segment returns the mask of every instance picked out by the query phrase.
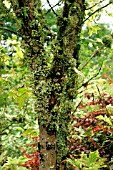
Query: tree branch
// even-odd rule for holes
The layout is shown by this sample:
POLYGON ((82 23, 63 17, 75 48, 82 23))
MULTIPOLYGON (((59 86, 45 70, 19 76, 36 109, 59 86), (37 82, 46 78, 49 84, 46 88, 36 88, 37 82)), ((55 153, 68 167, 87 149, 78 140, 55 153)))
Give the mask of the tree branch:
POLYGON ((82 24, 86 21, 93 15, 97 12, 110 5, 111 4, 113 3, 111 2, 109 2, 109 3, 105 5, 100 8, 99 8, 89 15, 82 23, 82 24))
MULTIPOLYGON (((63 0, 59 0, 59 2, 53 6, 49 7, 51 8, 45 13, 47 14, 55 7, 60 4, 60 2, 63 0)), ((49 4, 49 6, 50 6, 50 5, 49 4)))
POLYGON ((0 27, 1 30, 7 31, 17 35, 19 35, 19 33, 15 31, 5 27, 0 27))
MULTIPOLYGON (((58 15, 54 10, 49 1, 50 0, 47 0, 48 5, 50 6, 50 10, 52 10, 54 14, 58 17, 58 15)), ((47 14, 47 13, 46 12, 46 14, 47 14)))
POLYGON ((94 52, 89 58, 86 62, 80 69, 81 72, 82 68, 83 70, 85 66, 89 63, 91 59, 95 57, 97 53, 98 55, 99 51, 100 50, 95 50, 94 52))
MULTIPOLYGON (((104 43, 100 48, 94 51, 94 52, 89 58, 86 62, 84 65, 83 63, 83 65, 79 70, 79 71, 83 70, 86 65, 90 62, 90 60, 100 53, 101 49, 102 51, 105 46, 106 48, 106 45, 104 43)), ((112 36, 112 35, 111 34, 111 36, 112 36)))
POLYGON ((96 3, 92 6, 88 8, 84 9, 86 10, 89 10, 96 6, 97 5, 103 2, 104 0, 99 1, 101 2, 96 3))
MULTIPOLYGON (((91 80, 95 78, 96 76, 97 78, 97 76, 100 72, 102 68, 103 62, 102 63, 102 64, 100 68, 99 69, 99 70, 95 75, 85 82, 79 87, 77 88, 80 89, 83 85, 83 87, 87 87, 87 86, 91 80)), ((82 92, 83 92, 83 91, 82 90, 82 92)), ((80 91, 80 93, 81 93, 81 92, 80 91)))

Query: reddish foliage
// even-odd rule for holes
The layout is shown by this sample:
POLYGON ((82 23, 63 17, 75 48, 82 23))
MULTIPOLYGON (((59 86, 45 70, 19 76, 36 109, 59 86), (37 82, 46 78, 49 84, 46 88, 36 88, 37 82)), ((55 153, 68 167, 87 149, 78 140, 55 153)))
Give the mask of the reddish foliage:
POLYGON ((107 74, 103 73, 102 76, 102 78, 106 78, 109 82, 109 83, 113 84, 113 81, 107 74))
MULTIPOLYGON (((91 101, 86 103, 78 106, 79 109, 83 109, 88 106, 92 106, 91 107, 95 105, 98 106, 99 109, 95 111, 89 112, 84 117, 80 118, 78 118, 75 116, 72 117, 73 121, 77 122, 73 125, 72 130, 72 135, 76 135, 77 133, 78 137, 75 139, 74 140, 71 136, 69 139, 70 144, 69 147, 70 154, 74 157, 74 154, 78 155, 78 157, 82 150, 83 151, 88 154, 92 151, 99 150, 101 156, 107 157, 109 161, 113 155, 112 153, 113 147, 113 140, 112 142, 113 134, 113 127, 108 128, 106 122, 102 120, 101 121, 96 118, 96 116, 101 115, 103 115, 103 117, 106 113, 106 106, 110 104, 113 106, 113 96, 108 96, 105 94, 101 95, 101 98, 99 98, 95 100, 94 97, 95 97, 93 93, 89 94, 88 93, 84 96, 91 101), (85 136, 81 137, 81 140, 80 138, 81 132, 76 128, 82 128, 85 132, 85 136), (92 102, 91 100, 92 98, 92 102)), ((30 159, 24 163, 20 165, 32 170, 37 170, 39 169, 40 161, 40 157, 39 152, 36 151, 35 146, 37 146, 37 142, 39 142, 39 138, 37 135, 36 137, 32 137, 33 143, 31 144, 27 144, 28 147, 32 148, 33 152, 29 154, 28 154, 26 150, 21 147, 20 148, 23 152, 26 157, 30 159)))
POLYGON ((98 106, 98 110, 90 112, 87 113, 87 117, 86 115, 83 117, 82 118, 74 116, 72 118, 76 123, 73 125, 72 130, 72 136, 77 136, 73 139, 71 136, 69 139, 70 144, 69 147, 70 155, 75 154, 79 156, 82 150, 83 151, 88 154, 89 154, 90 151, 94 151, 98 149, 102 157, 107 157, 109 161, 113 155, 112 151, 113 149, 113 127, 109 128, 107 127, 108 125, 105 121, 96 119, 96 116, 103 115, 103 116, 107 114, 106 110, 106 106, 110 104, 113 106, 113 96, 107 96, 107 94, 105 94, 101 95, 101 97, 94 99, 94 94, 93 94, 88 93, 84 96, 91 101, 84 104, 81 103, 78 107, 80 109, 85 109, 87 110, 86 106, 91 106, 93 111, 93 109, 94 105, 98 106), (81 128, 85 131, 85 135, 80 137, 81 133, 79 130, 79 128, 81 128), (92 102, 91 100, 92 98, 92 102))
POLYGON ((20 165, 23 166, 27 168, 32 170, 36 170, 37 169, 38 170, 38 168, 40 164, 39 152, 34 152, 31 154, 25 154, 25 155, 27 158, 31 158, 23 164, 20 165))
MULTIPOLYGON (((23 154, 27 157, 25 158, 29 158, 30 159, 23 164, 19 164, 19 166, 22 166, 28 168, 26 169, 37 170, 39 169, 40 161, 40 156, 39 152, 36 151, 36 148, 34 148, 37 144, 38 143, 33 143, 31 144, 27 144, 27 147, 28 145, 31 149, 32 147, 33 152, 31 153, 27 153, 27 152, 24 148, 20 147, 20 148, 23 152, 23 154)), ((39 137, 37 136, 32 138, 34 142, 35 140, 36 142, 39 141, 39 137)))

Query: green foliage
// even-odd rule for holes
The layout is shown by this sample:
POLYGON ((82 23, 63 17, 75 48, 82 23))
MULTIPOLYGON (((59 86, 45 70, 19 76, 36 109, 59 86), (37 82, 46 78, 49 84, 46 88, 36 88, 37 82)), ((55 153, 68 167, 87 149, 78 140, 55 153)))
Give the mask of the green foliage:
POLYGON ((0 35, 3 35, 4 37, 4 39, 6 39, 10 37, 12 37, 12 33, 16 33, 17 34, 19 23, 16 19, 16 16, 15 18, 13 11, 12 13, 12 8, 10 2, 6 0, 2 1, 4 0, 0 1, 0 11, 2 11, 0 14, 0 35), (2 28, 6 28, 7 29, 2 29, 2 28), (18 22, 18 27, 17 25, 18 22))
MULTIPOLYGON (((112 39, 110 35, 111 35, 111 31, 109 27, 109 25, 99 24, 97 25, 96 26, 99 28, 96 34, 94 33, 90 36, 89 37, 88 32, 89 30, 87 26, 86 25, 86 29, 82 30, 81 39, 81 43, 80 58, 81 62, 80 69, 92 55, 96 49, 99 50, 100 54, 95 55, 85 67, 82 71, 85 76, 86 77, 92 74, 93 72, 91 69, 89 73, 89 69, 94 68, 97 70, 98 67, 101 67, 101 71, 108 74, 108 75, 112 76, 112 70, 111 72, 109 68, 112 67, 112 55, 111 57, 112 51, 112 39), (109 45, 107 45, 111 48, 103 48, 103 46, 107 46, 101 41, 103 41, 105 37, 109 37, 110 41, 109 45)), ((94 25, 95 27, 95 23, 94 25)), ((92 27, 93 29, 93 26, 92 27)))
POLYGON ((106 122, 111 126, 112 126, 112 122, 110 118, 109 119, 106 115, 104 116, 101 115, 96 117, 97 119, 102 120, 106 122))
POLYGON ((4 164, 2 168, 1 166, 1 170, 10 170, 8 169, 13 170, 24 170, 28 169, 24 167, 19 167, 18 164, 22 164, 26 162, 27 160, 28 162, 28 158, 24 157, 20 156, 22 157, 17 158, 13 158, 13 159, 10 157, 8 157, 7 163, 4 164))
POLYGON ((21 158, 22 152, 19 147, 31 142, 31 139, 28 137, 31 137, 39 135, 38 124, 37 118, 36 117, 36 113, 34 110, 34 106, 35 98, 32 93, 30 85, 30 74, 23 57, 24 51, 21 47, 21 41, 14 35, 11 36, 11 37, 6 40, 2 40, 3 42, 1 43, 0 50, 0 63, 1 67, 0 74, 0 93, 1 97, 0 104, 1 108, 0 109, 0 118, 1 116, 0 125, 1 129, 0 131, 1 139, 0 137, 0 142, 2 147, 0 148, 1 150, 0 165, 4 164, 3 168, 2 165, 0 168, 5 170, 10 168, 11 170, 16 169, 20 170, 21 169, 26 169, 23 167, 18 167, 17 165, 20 160, 21 163, 22 156, 21 158), (6 165, 3 163, 7 161, 6 165))
POLYGON ((32 141, 27 137, 31 137, 39 135, 38 127, 38 123, 36 119, 35 111, 33 110, 34 105, 34 101, 29 101, 28 104, 30 106, 22 108, 21 111, 14 103, 13 105, 1 110, 1 114, 2 120, 1 118, 2 130, 2 141, 1 141, 3 153, 5 151, 6 156, 13 156, 11 157, 19 156, 21 153, 19 146, 20 146, 26 143, 32 141))
MULTIPOLYGON (((1 136, 0 141, 2 146, 0 150, 2 153, 0 159, 1 169, 7 170, 10 169, 24 170, 24 167, 19 167, 18 164, 23 164, 27 161, 26 157, 21 157, 22 153, 19 147, 32 142, 31 138, 39 135, 38 121, 47 126, 50 122, 50 126, 49 130, 55 130, 57 126, 57 141, 61 141, 57 145, 59 151, 58 160, 60 163, 61 158, 67 154, 66 144, 67 145, 67 135, 69 135, 68 127, 71 131, 69 142, 72 144, 70 151, 70 155, 76 154, 75 159, 68 159, 68 162, 75 167, 92 170, 95 169, 104 168, 106 159, 102 158, 108 156, 107 161, 111 161, 112 154, 110 150, 112 150, 112 136, 113 114, 112 98, 113 92, 112 85, 105 78, 101 78, 101 73, 104 72, 113 77, 111 70, 113 69, 112 58, 112 38, 110 37, 111 31, 105 25, 94 23, 94 20, 98 20, 100 17, 100 13, 92 15, 90 14, 103 5, 96 0, 92 2, 92 0, 86 1, 86 27, 80 34, 81 28, 78 27, 84 14, 79 13, 80 7, 79 5, 66 2, 68 8, 72 10, 68 13, 65 10, 63 14, 64 18, 61 15, 62 9, 56 10, 58 17, 52 12, 45 10, 40 10, 39 7, 41 5, 40 1, 36 1, 37 5, 30 4, 31 8, 30 10, 28 4, 20 9, 17 9, 19 6, 17 1, 11 1, 13 5, 10 4, 9 1, 5 0, 3 4, 0 0, 0 11, 3 11, 0 15, 0 27, 4 28, 0 30, 1 37, 0 52, 0 94, 1 98, 0 103, 0 114, 1 118, 0 123, 1 128, 0 133, 1 136), (86 66, 83 70, 79 70, 94 52, 96 50, 100 51, 86 66), (80 50, 80 67, 76 68, 79 53, 73 56, 73 52, 80 50), (87 81, 97 74, 99 66, 101 69, 96 80, 92 80, 85 84, 87 81), (67 127, 67 123, 73 113, 76 118, 72 117, 73 124, 67 127), (17 31, 21 29, 20 34, 24 40, 21 44, 21 38, 11 33, 17 33, 17 31), (35 103, 36 99, 32 93, 32 84, 35 86, 34 91, 38 99, 36 105, 35 103), (25 59, 29 62, 32 69, 33 74, 31 74, 25 59), (33 14, 32 13, 32 7, 37 6, 33 14), (76 99, 76 96, 77 87, 78 89, 78 95, 76 99), (81 44, 81 50, 78 48, 81 44), (34 108, 38 109, 36 114, 36 112, 34 108), (78 22, 77 28, 76 26, 76 22, 78 22), (32 83, 30 81, 33 76, 32 83), (107 96, 103 95, 107 92, 107 96), (40 117, 39 121, 36 117, 40 117), (89 7, 92 3, 92 8, 89 7), (25 22, 22 21, 24 18, 25 22)), ((29 154, 31 149, 26 147, 29 154)))
MULTIPOLYGON (((15 169, 19 170, 34 169, 38 169, 40 163, 39 152, 37 152, 37 142, 39 142, 39 138, 40 137, 36 136, 31 138, 33 140, 31 140, 29 145, 27 142, 26 146, 26 150, 24 145, 24 148, 20 146, 20 150, 22 151, 22 155, 24 156, 19 156, 18 158, 14 157, 13 159, 10 157, 7 158, 7 162, 2 166, 4 167, 1 167, 1 170, 3 169, 4 170, 9 170, 7 169, 13 170, 17 170, 15 169)), ((3 155, 2 157, 3 153, 1 156, 2 161, 1 159, 2 162, 3 160, 3 155)))
MULTIPOLYGON (((69 149, 74 158, 72 160, 76 157, 77 161, 80 155, 82 151, 83 152, 88 155, 89 155, 89 153, 93 151, 98 150, 99 153, 101 158, 107 158, 105 162, 106 166, 105 170, 106 169, 109 169, 109 164, 111 160, 113 155, 112 153, 113 145, 112 141, 113 135, 112 131, 113 127, 113 122, 112 109, 113 105, 112 100, 113 102, 112 90, 108 90, 112 88, 112 82, 110 78, 109 77, 110 82, 108 82, 108 80, 103 79, 99 79, 90 81, 90 84, 83 88, 83 86, 80 90, 78 95, 75 109, 76 111, 73 117, 72 118, 73 122, 72 127, 72 131, 69 139, 70 143, 70 145, 69 149)), ((95 165, 96 167, 96 162, 95 165)))
POLYGON ((106 47, 111 48, 112 38, 111 36, 104 36, 102 40, 103 43, 106 47))
POLYGON ((67 159, 67 162, 73 166, 73 167, 78 168, 84 170, 97 170, 103 167, 106 167, 105 163, 106 159, 105 158, 101 158, 97 149, 96 151, 92 152, 89 153, 89 156, 83 152, 81 153, 83 154, 81 154, 79 159, 73 159, 75 160, 71 159, 67 159))

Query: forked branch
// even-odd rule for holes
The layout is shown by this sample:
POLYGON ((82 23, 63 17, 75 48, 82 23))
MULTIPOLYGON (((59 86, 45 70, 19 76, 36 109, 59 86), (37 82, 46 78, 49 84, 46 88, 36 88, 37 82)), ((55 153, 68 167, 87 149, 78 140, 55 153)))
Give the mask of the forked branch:
POLYGON ((58 15, 53 8, 50 3, 49 0, 47 0, 47 2, 50 7, 50 8, 57 17, 58 17, 58 15))
POLYGON ((101 11, 103 9, 113 3, 111 2, 110 2, 105 5, 99 8, 90 14, 82 23, 82 24, 86 22, 89 18, 97 12, 101 11))

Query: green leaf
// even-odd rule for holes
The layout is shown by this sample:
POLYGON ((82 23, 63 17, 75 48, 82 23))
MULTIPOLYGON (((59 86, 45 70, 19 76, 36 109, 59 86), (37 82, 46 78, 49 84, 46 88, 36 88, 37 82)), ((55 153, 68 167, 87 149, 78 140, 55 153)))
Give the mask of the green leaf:
POLYGON ((35 129, 33 128, 29 129, 28 129, 23 132, 23 135, 28 136, 34 133, 35 129))
POLYGON ((22 164, 29 160, 30 159, 26 158, 26 156, 21 156, 18 158, 18 162, 21 164, 22 164))
POLYGON ((99 158, 99 154, 98 149, 97 151, 91 152, 90 153, 89 158, 89 162, 92 163, 97 162, 95 161, 99 158))
POLYGON ((88 128, 88 129, 85 133, 86 136, 93 136, 93 130, 90 128, 88 128))
POLYGON ((109 115, 113 115, 113 107, 110 103, 110 105, 107 105, 106 107, 109 114, 109 115))
POLYGON ((109 118, 106 116, 98 115, 100 116, 95 117, 100 120, 104 120, 106 122, 111 126, 112 126, 112 122, 111 122, 110 118, 109 118))
POLYGON ((19 127, 15 127, 15 129, 19 131, 23 131, 23 128, 19 127))
POLYGON ((17 54, 16 54, 18 57, 23 58, 23 54, 21 49, 19 48, 21 47, 17 47, 16 50, 17 50, 17 54))
POLYGON ((68 162, 75 167, 81 168, 85 170, 87 169, 88 170, 97 170, 102 167, 106 167, 105 163, 103 163, 107 160, 105 159, 100 157, 99 152, 97 149, 96 151, 92 152, 90 152, 89 157, 86 156, 88 155, 83 152, 82 153, 80 156, 81 156, 81 158, 73 160, 69 159, 67 159, 68 162))
POLYGON ((3 152, 0 156, 0 163, 2 163, 5 157, 5 152, 3 152))

